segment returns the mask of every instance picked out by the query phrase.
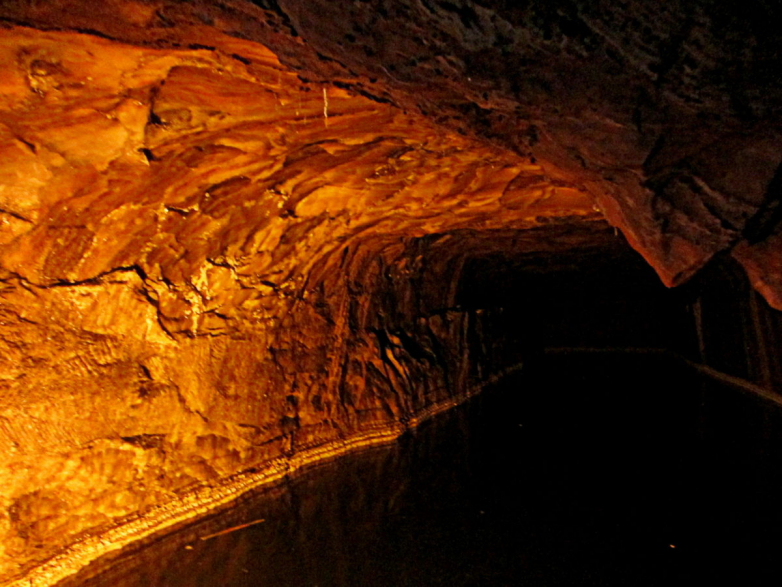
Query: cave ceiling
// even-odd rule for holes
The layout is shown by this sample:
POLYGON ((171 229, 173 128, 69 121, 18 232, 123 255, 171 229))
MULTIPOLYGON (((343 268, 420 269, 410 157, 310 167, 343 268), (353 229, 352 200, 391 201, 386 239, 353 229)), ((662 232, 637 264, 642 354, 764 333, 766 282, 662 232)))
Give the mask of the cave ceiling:
POLYGON ((761 3, 737 6, 709 2, 656 4, 455 2, 180 2, 112 0, 95 7, 93 2, 4 2, 2 50, 2 267, 36 284, 92 279, 120 267, 139 267, 150 284, 162 280, 179 288, 211 262, 241 274, 289 276, 285 249, 313 247, 295 259, 299 263, 359 234, 422 235, 464 228, 529 227, 551 217, 607 218, 670 286, 684 281, 715 255, 734 254, 772 304, 779 301, 777 213, 781 137, 780 122, 779 33, 761 22, 773 20, 774 8, 761 3))
POLYGON ((130 269, 140 275, 167 331, 197 332, 200 323, 233 317, 252 305, 253 292, 267 288, 307 295, 303 281, 313 263, 352 242, 397 240, 467 228, 484 231, 530 228, 551 222, 601 219, 588 193, 569 182, 553 179, 528 157, 433 122, 422 115, 332 84, 305 80, 259 44, 208 31, 210 48, 194 42, 188 50, 128 45, 85 34, 12 27, 2 37, 3 89, 3 265, 9 276, 35 286, 80 283, 130 269))

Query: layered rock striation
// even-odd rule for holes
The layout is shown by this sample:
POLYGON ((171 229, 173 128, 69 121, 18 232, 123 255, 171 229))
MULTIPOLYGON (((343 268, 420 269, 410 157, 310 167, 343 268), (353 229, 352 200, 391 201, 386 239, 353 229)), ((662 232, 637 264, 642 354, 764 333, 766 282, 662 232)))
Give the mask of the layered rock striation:
MULTIPOLYGON (((3 447, 3 557, 7 568, 52 554, 89 530, 165 502, 196 485, 212 482, 279 456, 408 420, 430 408, 466 396, 471 385, 468 337, 480 340, 475 316, 456 308, 454 297, 462 262, 481 245, 453 236, 454 230, 479 234, 600 220, 584 192, 562 182, 551 182, 541 167, 518 155, 438 127, 422 117, 329 85, 303 81, 262 46, 217 35, 214 49, 160 50, 124 45, 84 34, 44 32, 16 27, 4 34, 3 188, 2 393, 0 436, 3 447)), ((526 239, 529 250, 548 246, 536 239, 526 239)))

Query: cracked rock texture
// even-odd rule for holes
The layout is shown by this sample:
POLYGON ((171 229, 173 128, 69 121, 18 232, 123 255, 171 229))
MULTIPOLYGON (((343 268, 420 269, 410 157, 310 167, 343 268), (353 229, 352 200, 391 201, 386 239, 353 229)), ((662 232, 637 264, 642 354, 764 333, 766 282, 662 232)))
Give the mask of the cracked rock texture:
POLYGON ((433 406, 454 401, 503 366, 483 332, 487 316, 460 308, 455 300, 462 269, 470 259, 526 255, 543 267, 564 251, 613 249, 612 223, 670 286, 684 281, 715 256, 734 255, 772 306, 782 309, 782 238, 779 234, 782 150, 780 32, 768 25, 780 16, 775 5, 755 2, 620 3, 391 0, 346 3, 293 1, 53 0, 0 3, 0 450, 0 577, 10 577, 91 532, 171 499, 176 494, 299 450, 410 419, 433 406))

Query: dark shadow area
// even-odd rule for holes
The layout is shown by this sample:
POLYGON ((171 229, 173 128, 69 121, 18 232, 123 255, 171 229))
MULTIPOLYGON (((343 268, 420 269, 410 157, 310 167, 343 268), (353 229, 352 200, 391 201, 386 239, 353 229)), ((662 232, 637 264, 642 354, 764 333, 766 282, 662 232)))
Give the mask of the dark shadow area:
POLYGON ((667 350, 700 361, 699 348, 692 307, 700 291, 695 288, 666 289, 651 267, 618 237, 614 243, 594 249, 580 249, 548 256, 538 254, 478 256, 467 261, 462 272, 457 298, 460 305, 469 309, 483 309, 493 316, 484 326, 488 339, 496 341, 501 348, 494 350, 499 365, 534 356, 545 348, 667 350))

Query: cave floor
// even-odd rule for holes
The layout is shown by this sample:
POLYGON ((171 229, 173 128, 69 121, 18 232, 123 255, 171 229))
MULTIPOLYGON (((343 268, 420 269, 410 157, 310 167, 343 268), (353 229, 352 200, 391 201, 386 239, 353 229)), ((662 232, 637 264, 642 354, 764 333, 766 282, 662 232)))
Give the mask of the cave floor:
POLYGON ((276 487, 259 490, 231 508, 164 536, 149 539, 60 583, 69 587, 319 586, 410 585, 489 586, 612 585, 631 586, 697 584, 771 585, 782 538, 782 514, 777 501, 782 482, 782 410, 706 379, 667 356, 610 354, 541 355, 521 373, 511 376, 468 403, 426 423, 390 445, 321 465, 276 487), (210 537, 225 530, 263 519, 249 527, 210 537))

